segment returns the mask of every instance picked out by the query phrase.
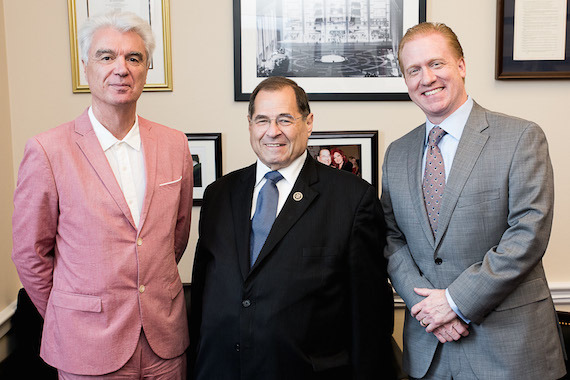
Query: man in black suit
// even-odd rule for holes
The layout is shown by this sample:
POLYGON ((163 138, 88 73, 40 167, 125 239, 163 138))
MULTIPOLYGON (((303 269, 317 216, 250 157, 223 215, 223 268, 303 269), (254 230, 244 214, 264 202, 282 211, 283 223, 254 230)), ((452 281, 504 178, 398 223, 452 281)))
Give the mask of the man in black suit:
POLYGON ((391 379, 395 378, 391 345, 393 322, 393 296, 387 281, 386 265, 381 253, 385 243, 383 217, 376 189, 356 176, 317 163, 307 152, 307 142, 312 130, 313 118, 305 92, 294 81, 279 77, 270 77, 259 84, 251 96, 248 116, 251 145, 258 158, 258 163, 225 176, 206 189, 201 212, 200 231, 193 272, 191 320, 191 335, 194 379, 217 380, 391 379), (257 217, 271 201, 263 187, 275 182, 278 190, 272 215, 276 220, 260 223, 268 230, 268 237, 259 236, 257 217), (265 180, 266 173, 278 171, 278 179, 265 180))

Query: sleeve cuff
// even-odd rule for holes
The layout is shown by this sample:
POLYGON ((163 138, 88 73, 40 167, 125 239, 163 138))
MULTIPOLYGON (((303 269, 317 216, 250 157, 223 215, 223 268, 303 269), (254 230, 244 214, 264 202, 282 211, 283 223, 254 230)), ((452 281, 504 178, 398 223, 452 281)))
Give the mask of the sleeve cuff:
POLYGON ((455 313, 467 324, 469 324, 471 321, 464 316, 460 311, 450 295, 448 289, 446 289, 445 292, 446 298, 450 306, 455 313))

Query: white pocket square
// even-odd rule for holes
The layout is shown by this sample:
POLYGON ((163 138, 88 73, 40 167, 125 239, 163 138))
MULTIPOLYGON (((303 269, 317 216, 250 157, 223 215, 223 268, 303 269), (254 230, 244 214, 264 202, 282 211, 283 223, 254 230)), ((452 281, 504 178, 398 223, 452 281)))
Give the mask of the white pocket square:
POLYGON ((176 183, 182 180, 182 176, 179 176, 181 177, 177 179, 172 181, 166 182, 158 185, 160 186, 164 186, 176 183))

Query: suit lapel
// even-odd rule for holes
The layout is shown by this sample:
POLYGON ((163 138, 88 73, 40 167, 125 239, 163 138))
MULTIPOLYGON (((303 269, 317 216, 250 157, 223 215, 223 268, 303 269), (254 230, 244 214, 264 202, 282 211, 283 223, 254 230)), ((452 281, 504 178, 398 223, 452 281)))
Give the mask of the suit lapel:
POLYGON ((450 174, 445 189, 440 212, 440 216, 438 224, 438 233, 436 237, 436 246, 438 245, 445 233, 456 205, 459 197, 486 143, 489 136, 480 133, 488 127, 484 109, 475 102, 471 113, 467 121, 454 158, 450 174))
POLYGON ((81 136, 75 141, 105 186, 116 203, 135 230, 136 227, 123 194, 111 168, 103 151, 100 143, 94 131, 88 115, 86 110, 80 117, 75 120, 75 132, 81 136))
POLYGON ((422 182, 424 168, 422 166, 422 162, 426 137, 425 134, 425 123, 414 131, 417 134, 413 140, 414 146, 410 147, 410 153, 408 156, 408 176, 413 207, 416 213, 418 218, 421 222, 422 229, 427 239, 433 247, 435 247, 433 234, 428 219, 423 197, 422 182))
POLYGON ((252 204, 253 190, 255 183, 256 164, 245 169, 244 175, 240 178, 239 182, 235 187, 231 189, 231 202, 232 214, 237 251, 240 270, 244 281, 247 277, 250 271, 250 266, 249 262, 250 258, 249 238, 251 229, 250 217, 252 204))
POLYGON ((152 126, 145 120, 139 117, 139 127, 141 138, 145 164, 146 186, 142 210, 140 218, 139 230, 141 230, 148 213, 155 187, 157 166, 157 141, 152 132, 152 126))
POLYGON ((317 163, 308 155, 304 165, 281 211, 275 221, 255 264, 250 272, 254 272, 263 262, 275 247, 279 243, 294 224, 298 221, 318 195, 319 193, 310 187, 318 181, 317 169, 316 167, 317 163), (299 194, 303 196, 299 199, 299 194))

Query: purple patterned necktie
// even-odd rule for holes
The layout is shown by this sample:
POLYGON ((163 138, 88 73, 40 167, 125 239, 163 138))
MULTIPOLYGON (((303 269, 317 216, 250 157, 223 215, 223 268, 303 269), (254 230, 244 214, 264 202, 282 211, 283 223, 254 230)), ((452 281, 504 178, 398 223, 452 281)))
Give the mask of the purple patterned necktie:
POLYGON ((423 184, 423 190, 425 206, 432 231, 435 237, 437 232, 441 203, 445 186, 445 171, 443 158, 438 144, 446 132, 437 125, 430 130, 428 137, 428 148, 426 158, 426 163, 423 184))

